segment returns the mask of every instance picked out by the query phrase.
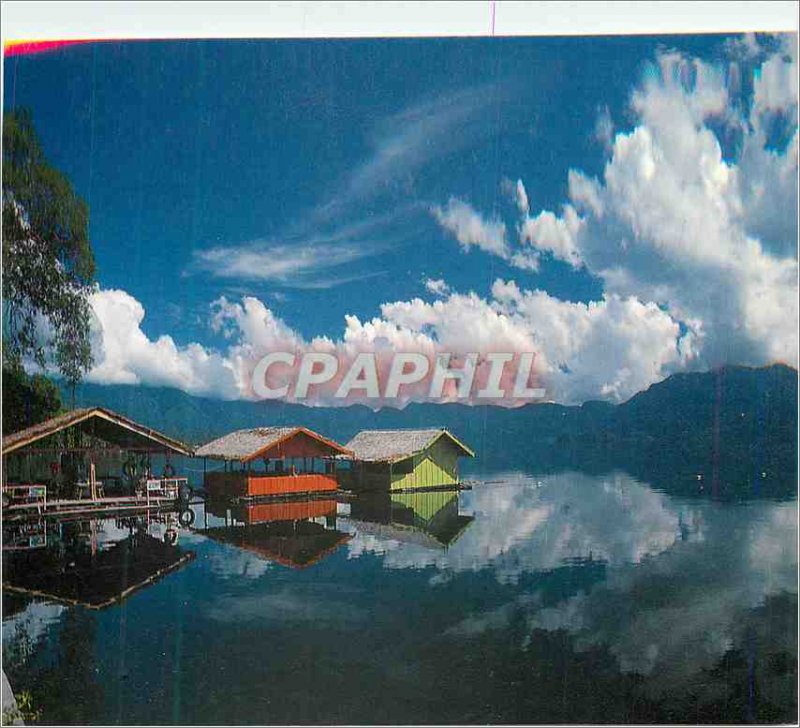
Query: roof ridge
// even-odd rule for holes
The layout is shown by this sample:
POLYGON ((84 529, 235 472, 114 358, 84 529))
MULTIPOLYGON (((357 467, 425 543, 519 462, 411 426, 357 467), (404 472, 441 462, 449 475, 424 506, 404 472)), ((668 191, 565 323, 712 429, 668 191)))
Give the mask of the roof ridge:
POLYGON ((445 430, 448 428, 436 426, 430 426, 432 427, 409 428, 399 428, 371 429, 360 430, 358 434, 370 432, 376 433, 389 432, 420 432, 434 430, 445 430))

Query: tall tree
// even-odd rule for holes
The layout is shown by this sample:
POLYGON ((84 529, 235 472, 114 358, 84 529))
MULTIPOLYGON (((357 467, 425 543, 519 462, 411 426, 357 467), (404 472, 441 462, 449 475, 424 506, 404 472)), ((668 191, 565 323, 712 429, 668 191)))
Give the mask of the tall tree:
POLYGON ((48 360, 55 365, 70 387, 74 387, 91 365, 89 294, 94 280, 95 262, 88 235, 88 207, 73 189, 68 179, 47 161, 28 110, 17 110, 5 114, 3 122, 2 181, 3 221, 2 225, 3 299, 3 370, 19 373, 25 361, 30 360, 44 367, 48 360))
POLYGON ((3 432, 8 433, 17 431, 38 423, 58 413, 62 407, 60 392, 54 382, 41 374, 29 375, 20 367, 4 367, 3 372, 3 391, 2 402, 3 432))

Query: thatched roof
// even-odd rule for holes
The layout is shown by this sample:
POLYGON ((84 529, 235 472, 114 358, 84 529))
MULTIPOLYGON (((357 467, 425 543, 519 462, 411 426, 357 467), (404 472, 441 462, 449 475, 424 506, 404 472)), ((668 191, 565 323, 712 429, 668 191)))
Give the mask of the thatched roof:
POLYGON ((188 456, 192 454, 191 448, 181 442, 105 408, 92 407, 72 410, 20 431, 4 437, 2 443, 3 455, 9 454, 43 439, 70 428, 76 427, 86 434, 122 448, 142 450, 155 452, 165 450, 188 456))
POLYGON ((369 430, 361 431, 347 443, 346 448, 353 451, 356 460, 368 462, 394 462, 405 459, 427 449, 441 437, 445 437, 452 442, 462 455, 474 458, 474 452, 444 428, 427 429, 369 430))
POLYGON ((262 457, 284 457, 283 451, 294 438, 301 438, 311 442, 316 448, 315 456, 351 455, 349 451, 337 443, 303 427, 262 427, 235 431, 214 440, 196 449, 195 454, 198 457, 246 462, 262 457))

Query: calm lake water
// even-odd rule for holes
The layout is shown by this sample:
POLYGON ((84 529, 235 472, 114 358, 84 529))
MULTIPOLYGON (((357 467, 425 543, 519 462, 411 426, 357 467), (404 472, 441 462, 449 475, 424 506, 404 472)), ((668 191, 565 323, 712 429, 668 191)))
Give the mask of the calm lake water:
POLYGON ((539 477, 503 472, 466 491, 276 505, 248 511, 195 506, 192 527, 181 526, 175 515, 150 519, 78 521, 19 536, 18 544, 37 547, 4 552, 4 581, 81 603, 72 605, 50 597, 4 591, 3 637, 4 667, 15 691, 29 690, 44 722, 105 724, 679 722, 790 722, 796 719, 797 603, 797 504, 793 501, 716 502, 706 496, 674 498, 620 472, 599 477, 574 472, 539 477), (143 584, 121 601, 113 601, 123 589, 143 584))

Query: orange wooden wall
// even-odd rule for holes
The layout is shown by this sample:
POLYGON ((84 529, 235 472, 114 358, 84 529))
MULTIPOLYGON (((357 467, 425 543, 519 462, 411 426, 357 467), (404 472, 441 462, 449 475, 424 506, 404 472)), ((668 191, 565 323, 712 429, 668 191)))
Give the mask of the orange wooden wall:
POLYGON ((205 474, 205 486, 211 497, 260 496, 291 494, 310 492, 311 493, 336 491, 338 484, 335 476, 315 473, 310 473, 294 475, 257 475, 244 472, 217 472, 205 474))

